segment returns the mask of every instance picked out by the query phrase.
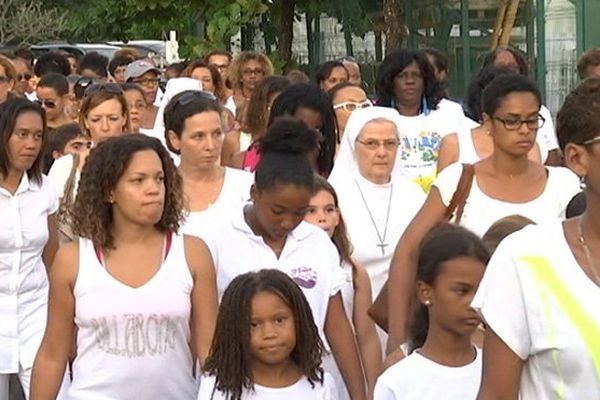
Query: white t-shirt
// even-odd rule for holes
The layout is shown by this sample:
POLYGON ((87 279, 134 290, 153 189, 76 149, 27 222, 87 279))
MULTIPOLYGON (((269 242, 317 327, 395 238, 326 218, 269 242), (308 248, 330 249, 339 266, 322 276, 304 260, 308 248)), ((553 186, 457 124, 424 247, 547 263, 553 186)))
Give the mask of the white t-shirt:
POLYGON ((555 398, 596 400, 600 399, 600 297, 600 289, 585 273, 578 264, 565 238, 561 222, 556 221, 542 226, 529 226, 511 235, 501 242, 488 265, 472 304, 480 313, 485 321, 508 347, 524 362, 520 387, 520 400, 557 399, 555 398))
POLYGON ((429 191, 430 186, 436 175, 439 146, 443 137, 449 133, 458 132, 461 128, 461 122, 465 115, 454 110, 442 107, 431 111, 426 116, 424 113, 411 117, 399 115, 402 120, 400 134, 400 146, 399 150, 401 171, 403 175, 421 186, 425 191, 429 191))
MULTIPOLYGON (((469 196, 466 201, 460 225, 465 227, 480 236, 484 234, 494 222, 504 217, 517 214, 526 217, 538 224, 547 221, 565 218, 566 208, 569 202, 580 190, 579 180, 575 174, 566 168, 560 167, 546 167, 548 178, 544 192, 534 200, 523 203, 511 203, 495 199, 482 192, 477 183, 477 176, 474 177, 469 196)), ((454 163, 442 170, 433 184, 439 190, 443 204, 447 207, 456 189, 462 172, 462 164, 454 163)))
POLYGON ((463 367, 450 367, 439 364, 423 356, 416 351, 386 370, 377 380, 374 393, 374 400, 475 400, 479 390, 481 379, 482 361, 481 352, 478 348, 475 360, 463 367))
POLYGON ((4 188, 0 188, 0 374, 18 373, 20 367, 24 369, 31 368, 43 335, 46 323, 48 286, 47 274, 42 258, 42 254, 49 237, 47 221, 49 215, 54 214, 58 208, 58 199, 53 186, 44 175, 41 184, 31 181, 25 172, 14 195, 4 188))
POLYGON ((227 219, 232 212, 235 212, 250 200, 250 188, 254 181, 254 175, 248 172, 227 167, 226 166, 223 184, 218 197, 214 203, 206 210, 190 212, 184 224, 181 228, 181 233, 197 236, 201 236, 202 230, 214 225, 220 224, 223 220, 227 219))
POLYGON ((262 237, 255 234, 245 220, 243 210, 244 206, 240 206, 237 210, 231 210, 230 218, 224 220, 218 225, 213 225, 211 229, 203 230, 201 237, 209 248, 215 266, 219 300, 231 281, 236 277, 244 273, 264 269, 278 269, 290 276, 299 286, 310 304, 315 323, 323 340, 325 341, 324 327, 330 298, 338 293, 346 281, 346 277, 340 266, 340 260, 337 250, 325 231, 320 228, 303 221, 288 235, 279 259, 274 252, 264 241, 262 237))
MULTIPOLYGON (((248 400, 337 400, 334 384, 330 375, 325 372, 323 384, 316 382, 313 387, 306 377, 302 377, 299 381, 290 386, 282 388, 268 388, 254 383, 254 391, 244 390, 241 399, 248 400)), ((202 378, 197 400, 228 400, 223 393, 215 390, 215 376, 203 376, 202 378)))
MULTIPOLYGON (((49 171, 48 177, 54 186, 59 198, 64 197, 65 186, 72 169, 74 161, 74 156, 70 154, 67 154, 54 161, 49 171)), ((78 168, 75 173, 73 189, 73 199, 75 199, 75 194, 77 193, 78 183, 80 179, 80 171, 78 168)))

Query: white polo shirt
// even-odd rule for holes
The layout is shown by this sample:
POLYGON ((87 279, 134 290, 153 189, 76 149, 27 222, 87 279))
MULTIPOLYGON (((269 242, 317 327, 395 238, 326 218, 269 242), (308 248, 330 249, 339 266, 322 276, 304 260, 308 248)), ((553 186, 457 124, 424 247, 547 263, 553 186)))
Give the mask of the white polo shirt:
POLYGON ((231 217, 212 229, 203 232, 201 237, 207 245, 211 253, 216 270, 218 295, 220 299, 225 289, 234 278, 244 273, 264 269, 278 269, 290 276, 301 288, 311 307, 314 319, 322 338, 325 339, 324 328, 329 299, 340 291, 346 280, 345 274, 340 266, 340 260, 337 250, 324 230, 303 221, 289 234, 279 259, 271 248, 266 244, 261 236, 255 235, 245 220, 242 207, 231 211, 231 217))
POLYGON ((44 332, 46 322, 48 283, 46 270, 42 260, 42 253, 49 237, 47 223, 47 217, 58 210, 58 200, 54 187, 44 175, 41 184, 29 180, 25 172, 14 195, 4 188, 0 186, 0 374, 15 373, 19 371, 19 363, 23 369, 31 368, 44 332))

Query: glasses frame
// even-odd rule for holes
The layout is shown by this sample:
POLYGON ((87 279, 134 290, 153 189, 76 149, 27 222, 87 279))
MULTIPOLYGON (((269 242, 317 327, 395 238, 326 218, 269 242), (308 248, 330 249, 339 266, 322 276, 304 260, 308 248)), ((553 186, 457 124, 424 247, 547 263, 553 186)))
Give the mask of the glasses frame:
POLYGON ((35 101, 38 105, 47 107, 49 109, 53 109, 57 107, 57 103, 53 100, 43 100, 38 98, 35 101))
POLYGON ((336 110, 343 109, 348 112, 352 112, 358 109, 368 108, 373 106, 373 102, 371 100, 367 99, 365 101, 361 102, 348 101, 337 104, 333 106, 333 109, 336 110), (348 109, 348 106, 352 104, 355 105, 355 108, 351 110, 348 109))
POLYGON ((525 124, 527 128, 532 130, 536 129, 536 130, 541 128, 544 126, 546 119, 540 114, 538 114, 536 120, 538 122, 538 126, 532 128, 528 123, 534 120, 526 120, 520 119, 518 120, 519 124, 515 127, 511 127, 507 126, 507 123, 512 121, 494 116, 492 118, 493 120, 497 120, 501 122, 506 130, 511 131, 517 131, 525 124))
POLYGON ((599 135, 597 136, 596 136, 583 142, 582 141, 582 145, 588 146, 586 145, 592 145, 600 142, 600 135, 599 135))
POLYGON ((393 139, 383 140, 384 141, 373 139, 363 140, 356 138, 356 142, 361 144, 367 149, 371 151, 378 150, 382 145, 386 151, 393 151, 400 146, 400 142, 397 138, 394 141, 393 147, 391 143, 393 139), (372 145, 376 143, 376 148, 372 145))

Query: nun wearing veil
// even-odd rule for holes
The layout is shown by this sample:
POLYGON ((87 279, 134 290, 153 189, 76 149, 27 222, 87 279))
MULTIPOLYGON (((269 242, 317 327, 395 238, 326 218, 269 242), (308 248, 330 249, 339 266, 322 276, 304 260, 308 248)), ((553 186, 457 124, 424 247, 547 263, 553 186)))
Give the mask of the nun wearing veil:
POLYGON ((372 283, 373 299, 377 296, 388 277, 388 271, 395 247, 406 227, 420 208, 426 197, 421 187, 407 178, 400 172, 399 151, 400 141, 399 134, 402 119, 397 111, 391 108, 378 107, 354 110, 347 123, 335 164, 329 178, 338 195, 340 211, 346 223, 349 238, 353 248, 352 258, 366 268, 372 283))

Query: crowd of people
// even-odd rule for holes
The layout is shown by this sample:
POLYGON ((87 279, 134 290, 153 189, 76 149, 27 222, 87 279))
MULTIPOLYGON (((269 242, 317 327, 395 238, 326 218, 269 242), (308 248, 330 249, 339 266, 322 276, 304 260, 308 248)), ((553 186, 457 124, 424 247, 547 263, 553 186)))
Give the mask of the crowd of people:
POLYGON ((221 49, 162 70, 130 48, 119 50, 111 60, 95 52, 79 57, 54 51, 36 58, 24 48, 0 59, 0 399, 7 398, 17 379, 27 399, 130 399, 269 400, 274 399, 373 400, 426 399, 534 400, 555 398, 600 400, 600 263, 600 116, 600 48, 586 51, 577 65, 582 82, 567 97, 554 122, 519 50, 501 46, 488 54, 459 101, 448 94, 448 59, 437 49, 401 49, 387 55, 379 67, 373 93, 366 92, 359 64, 350 57, 321 64, 313 80, 298 69, 277 76, 267 55, 249 51, 233 55, 221 49))

